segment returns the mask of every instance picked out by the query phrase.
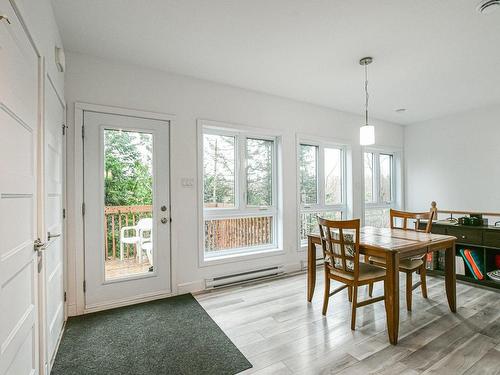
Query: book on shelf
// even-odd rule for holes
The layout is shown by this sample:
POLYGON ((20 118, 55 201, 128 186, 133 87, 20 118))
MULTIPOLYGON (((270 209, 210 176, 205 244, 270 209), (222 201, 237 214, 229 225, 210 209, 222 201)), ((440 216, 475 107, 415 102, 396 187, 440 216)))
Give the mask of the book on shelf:
POLYGON ((436 253, 431 252, 426 255, 426 268, 429 270, 436 270, 437 268, 437 260, 436 253))
POLYGON ((484 276, 480 269, 480 262, 477 254, 472 251, 469 249, 460 249, 460 253, 462 256, 465 262, 471 273, 476 280, 483 280, 484 276))
POLYGON ((465 277, 465 264, 464 260, 461 255, 456 255, 455 260, 455 264, 456 274, 459 275, 464 275, 465 277))

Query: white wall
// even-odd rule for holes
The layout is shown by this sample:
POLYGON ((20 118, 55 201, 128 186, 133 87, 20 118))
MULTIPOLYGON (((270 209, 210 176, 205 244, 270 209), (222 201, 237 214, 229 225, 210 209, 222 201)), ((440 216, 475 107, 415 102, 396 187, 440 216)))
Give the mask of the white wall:
MULTIPOLYGON (((172 251, 180 261, 173 265, 178 278, 171 284, 180 292, 199 289, 204 278, 229 272, 255 268, 263 264, 286 264, 292 269, 299 267, 301 259, 305 259, 304 253, 297 253, 296 152, 296 132, 342 140, 352 145, 354 198, 353 209, 354 216, 361 217, 361 150, 359 144, 359 128, 363 117, 308 104, 204 81, 128 65, 123 65, 78 54, 68 54, 68 68, 66 80, 66 96, 68 107, 69 124, 72 128, 74 102, 83 102, 174 114, 176 118, 171 130, 171 184, 172 226, 172 251), (287 254, 268 258, 199 268, 197 236, 192 234, 192 228, 197 222, 197 188, 181 188, 181 178, 197 178, 196 133, 196 120, 201 118, 279 130, 283 136, 283 162, 284 248, 287 254)), ((398 125, 374 121, 376 126, 377 144, 399 148, 403 147, 403 129, 398 125)), ((70 277, 76 274, 74 262, 74 233, 71 229, 69 235, 70 277)), ((69 292, 70 306, 75 304, 75 286, 77 281, 73 278, 69 292)), ((68 192, 70 197, 75 193, 71 167, 68 176, 70 183, 68 192)), ((80 212, 70 212, 70 222, 81 221, 80 212)), ((72 147, 69 147, 68 165, 74 165, 72 147)), ((69 130, 69 140, 73 137, 73 129, 69 130)))
POLYGON ((406 193, 406 207, 411 210, 429 210, 431 200, 435 200, 440 209, 500 212, 500 107, 496 106, 462 113, 405 127, 406 193))

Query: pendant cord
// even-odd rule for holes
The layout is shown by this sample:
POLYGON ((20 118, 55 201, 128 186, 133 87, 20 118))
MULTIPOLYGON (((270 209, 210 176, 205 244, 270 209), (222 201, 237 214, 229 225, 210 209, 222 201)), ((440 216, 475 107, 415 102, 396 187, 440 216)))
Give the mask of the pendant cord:
POLYGON ((369 99, 368 88, 367 66, 367 64, 365 64, 365 65, 365 125, 368 126, 368 103, 369 99))

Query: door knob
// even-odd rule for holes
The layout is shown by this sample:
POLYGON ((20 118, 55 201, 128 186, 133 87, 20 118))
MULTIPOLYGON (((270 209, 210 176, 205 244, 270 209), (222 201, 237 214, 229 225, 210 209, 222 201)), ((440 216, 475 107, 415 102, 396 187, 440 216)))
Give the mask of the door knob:
POLYGON ((38 239, 34 241, 34 251, 38 251, 36 252, 43 250, 46 244, 41 242, 40 238, 38 238, 38 239))
POLYGON ((162 217, 164 218, 161 218, 161 222, 162 224, 166 224, 168 221, 168 219, 166 217, 162 217))

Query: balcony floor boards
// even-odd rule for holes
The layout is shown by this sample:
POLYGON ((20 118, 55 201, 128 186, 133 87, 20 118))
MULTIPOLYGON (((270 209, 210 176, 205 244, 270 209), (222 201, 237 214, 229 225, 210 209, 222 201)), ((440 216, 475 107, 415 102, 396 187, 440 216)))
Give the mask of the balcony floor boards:
POLYGON ((119 258, 117 259, 109 259, 105 261, 105 272, 107 280, 116 279, 122 277, 132 276, 144 273, 147 273, 150 266, 150 264, 145 255, 141 264, 137 258, 124 259, 122 262, 119 258))

